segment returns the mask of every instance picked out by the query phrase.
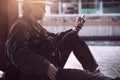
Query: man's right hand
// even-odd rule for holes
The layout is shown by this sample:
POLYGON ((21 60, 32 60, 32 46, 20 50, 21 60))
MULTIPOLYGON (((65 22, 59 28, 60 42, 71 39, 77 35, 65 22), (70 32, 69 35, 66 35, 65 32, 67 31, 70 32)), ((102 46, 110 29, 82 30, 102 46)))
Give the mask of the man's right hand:
POLYGON ((50 65, 47 72, 48 77, 52 80, 56 80, 56 75, 58 71, 58 69, 52 64, 50 64, 50 65))
POLYGON ((80 30, 83 26, 85 22, 84 18, 84 14, 83 16, 79 17, 76 23, 75 24, 75 31, 77 32, 81 31, 80 30))

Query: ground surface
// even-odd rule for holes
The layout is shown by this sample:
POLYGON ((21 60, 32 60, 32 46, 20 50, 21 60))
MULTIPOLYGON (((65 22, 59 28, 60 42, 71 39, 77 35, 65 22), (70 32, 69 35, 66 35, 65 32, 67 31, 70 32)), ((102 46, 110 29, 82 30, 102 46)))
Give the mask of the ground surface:
MULTIPOLYGON (((120 46, 89 46, 90 49, 93 55, 97 61, 99 65, 100 69, 101 67, 101 72, 105 74, 107 76, 111 77, 115 78, 113 77, 118 77, 119 76, 120 78, 120 46)), ((65 66, 65 68, 75 68, 82 69, 81 65, 79 63, 73 54, 72 52, 65 66)))

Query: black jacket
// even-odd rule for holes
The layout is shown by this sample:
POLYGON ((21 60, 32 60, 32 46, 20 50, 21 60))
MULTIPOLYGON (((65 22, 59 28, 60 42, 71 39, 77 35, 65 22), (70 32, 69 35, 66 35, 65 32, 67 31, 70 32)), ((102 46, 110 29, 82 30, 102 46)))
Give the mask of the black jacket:
POLYGON ((46 72, 48 68, 50 63, 46 56, 44 55, 46 55, 50 56, 51 55, 47 53, 43 53, 38 50, 40 49, 36 49, 39 51, 37 52, 35 48, 37 48, 34 46, 38 46, 41 45, 42 41, 43 41, 47 38, 50 38, 53 42, 57 43, 65 34, 71 31, 71 30, 66 31, 58 34, 58 33, 56 34, 48 32, 47 30, 43 28, 40 24, 36 23, 29 23, 26 21, 22 19, 20 19, 16 21, 11 28, 6 44, 7 51, 7 55, 10 61, 13 65, 14 67, 18 69, 23 73, 27 75, 36 76, 43 76, 46 72))

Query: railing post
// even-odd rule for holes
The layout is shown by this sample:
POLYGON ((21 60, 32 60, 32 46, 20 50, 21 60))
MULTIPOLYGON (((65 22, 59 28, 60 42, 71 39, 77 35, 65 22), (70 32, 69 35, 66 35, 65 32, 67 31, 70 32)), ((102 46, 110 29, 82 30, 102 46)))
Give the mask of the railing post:
POLYGON ((58 9, 59 7, 58 11, 59 9, 59 14, 63 13, 62 12, 62 2, 63 1, 59 0, 58 7, 59 5, 58 9))
POLYGON ((18 1, 18 16, 21 17, 22 15, 22 1, 18 1))
POLYGON ((78 13, 81 14, 82 12, 81 13, 82 9, 82 5, 81 0, 79 0, 78 7, 78 13))
POLYGON ((103 0, 100 0, 100 13, 103 14, 103 0))

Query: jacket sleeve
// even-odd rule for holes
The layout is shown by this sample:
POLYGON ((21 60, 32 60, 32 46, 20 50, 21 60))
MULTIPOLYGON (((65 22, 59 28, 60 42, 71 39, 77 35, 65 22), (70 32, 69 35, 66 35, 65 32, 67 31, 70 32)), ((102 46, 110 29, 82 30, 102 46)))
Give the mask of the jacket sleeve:
POLYGON ((29 32, 27 28, 29 26, 22 25, 20 24, 18 25, 19 24, 15 25, 10 34, 9 35, 7 42, 6 41, 7 54, 10 60, 13 64, 16 67, 22 72, 26 74, 26 75, 37 76, 41 76, 45 74, 48 68, 50 63, 49 62, 48 60, 32 51, 28 48, 28 37, 29 32))
POLYGON ((54 34, 55 33, 48 33, 53 37, 54 37, 57 42, 60 40, 61 40, 62 37, 66 34, 72 31, 72 29, 68 29, 70 30, 66 30, 66 31, 54 34))

